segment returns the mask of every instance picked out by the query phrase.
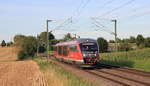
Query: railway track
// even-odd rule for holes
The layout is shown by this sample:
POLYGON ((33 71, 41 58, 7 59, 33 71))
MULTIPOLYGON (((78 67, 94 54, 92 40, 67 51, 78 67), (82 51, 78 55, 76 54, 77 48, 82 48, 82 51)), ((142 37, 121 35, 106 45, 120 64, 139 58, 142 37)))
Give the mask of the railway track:
POLYGON ((150 83, 138 80, 138 79, 125 76, 119 74, 115 74, 108 71, 98 70, 94 70, 90 71, 86 71, 92 74, 96 75, 103 78, 114 82, 120 84, 124 86, 150 86, 150 83))
POLYGON ((109 68, 115 68, 115 70, 121 71, 125 72, 139 75, 150 78, 150 72, 148 71, 139 70, 131 68, 125 67, 121 67, 113 65, 111 65, 104 63, 98 63, 98 66, 96 67, 102 68, 100 67, 109 68))
POLYGON ((90 69, 88 72, 93 74, 104 78, 105 79, 118 83, 124 86, 150 86, 150 72, 140 70, 124 67, 120 67, 112 65, 101 63, 99 63, 94 70, 91 71, 90 69), (135 76, 132 76, 133 75, 135 76))
POLYGON ((98 63, 98 65, 93 69, 86 69, 82 70, 84 69, 77 67, 79 66, 75 66, 71 64, 67 65, 69 64, 62 63, 64 64, 73 68, 73 67, 86 72, 100 79, 103 79, 107 81, 110 81, 117 84, 121 86, 150 86, 150 72, 145 71, 141 70, 134 69, 126 67, 120 67, 116 66, 103 63, 98 63))

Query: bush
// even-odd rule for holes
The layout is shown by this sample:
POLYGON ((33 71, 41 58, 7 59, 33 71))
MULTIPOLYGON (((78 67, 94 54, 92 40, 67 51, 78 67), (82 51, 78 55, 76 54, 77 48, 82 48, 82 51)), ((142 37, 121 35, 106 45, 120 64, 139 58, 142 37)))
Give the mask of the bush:
POLYGON ((19 51, 18 54, 18 60, 22 60, 26 58, 27 57, 27 53, 26 55, 24 51, 19 51))
POLYGON ((27 38, 26 36, 21 45, 21 49, 18 53, 18 59, 20 60, 27 59, 29 57, 34 57, 35 54, 37 49, 37 41, 35 37, 29 36, 27 38))
POLYGON ((118 47, 118 51, 127 51, 132 50, 132 47, 127 43, 121 43, 118 47))

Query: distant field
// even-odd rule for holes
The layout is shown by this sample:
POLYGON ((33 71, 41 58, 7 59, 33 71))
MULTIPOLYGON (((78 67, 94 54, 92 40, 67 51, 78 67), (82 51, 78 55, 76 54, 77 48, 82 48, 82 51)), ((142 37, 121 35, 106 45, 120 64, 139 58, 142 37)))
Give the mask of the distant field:
POLYGON ((102 62, 109 63, 109 64, 113 64, 121 66, 124 66, 136 68, 146 70, 150 70, 150 48, 146 48, 148 49, 134 50, 136 51, 125 52, 109 53, 103 53, 99 55, 102 57, 102 62))
POLYGON ((17 53, 18 49, 14 47, 1 47, 0 45, 0 61, 4 61, 13 60, 17 60, 17 53))

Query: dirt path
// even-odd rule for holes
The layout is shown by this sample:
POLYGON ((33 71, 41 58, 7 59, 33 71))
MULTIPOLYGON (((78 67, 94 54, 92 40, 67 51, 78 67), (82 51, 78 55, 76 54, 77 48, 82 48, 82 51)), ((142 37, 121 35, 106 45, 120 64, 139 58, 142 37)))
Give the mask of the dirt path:
POLYGON ((44 83, 47 81, 45 81, 42 73, 39 68, 39 67, 36 62, 32 61, 16 61, 17 57, 16 52, 16 48, 10 47, 3 47, 5 48, 0 47, 0 86, 48 86, 48 85, 44 83))

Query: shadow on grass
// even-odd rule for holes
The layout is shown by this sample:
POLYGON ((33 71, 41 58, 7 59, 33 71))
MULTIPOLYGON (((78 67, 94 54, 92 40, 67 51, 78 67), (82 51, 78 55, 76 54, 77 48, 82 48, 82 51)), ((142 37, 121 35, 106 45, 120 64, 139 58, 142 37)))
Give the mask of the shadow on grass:
POLYGON ((134 63, 134 62, 126 60, 127 61, 120 61, 122 60, 117 61, 105 60, 101 60, 99 61, 97 66, 99 66, 96 68, 101 69, 110 69, 124 67, 133 67, 134 63), (103 64, 113 65, 114 66, 110 66, 102 65, 103 64))

